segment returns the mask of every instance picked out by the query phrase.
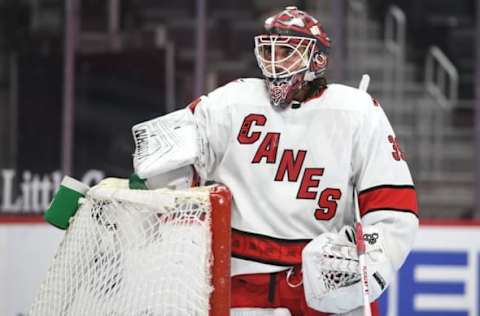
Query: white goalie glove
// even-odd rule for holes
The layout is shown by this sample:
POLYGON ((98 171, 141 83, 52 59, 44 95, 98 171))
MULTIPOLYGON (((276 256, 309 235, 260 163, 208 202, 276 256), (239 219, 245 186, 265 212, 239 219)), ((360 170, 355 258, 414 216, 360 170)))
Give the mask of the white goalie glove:
POLYGON ((135 172, 140 178, 145 179, 153 177, 194 163, 199 154, 199 138, 195 121, 190 109, 183 109, 171 113, 133 126, 132 131, 136 147, 133 160, 135 172))
POLYGON ((149 189, 163 188, 167 187, 173 189, 181 189, 191 187, 193 178, 193 167, 191 166, 196 160, 199 154, 199 138, 195 121, 191 112, 189 109, 182 109, 160 117, 144 122, 138 124, 132 127, 132 132, 136 146, 133 161, 135 173, 143 180, 149 189))
MULTIPOLYGON (((302 254, 303 274, 303 280, 306 299, 309 306, 319 311, 333 313, 345 313, 363 305, 357 251, 354 241, 354 233, 353 228, 346 226, 337 233, 325 233, 312 240, 304 249, 302 254)), ((378 298, 388 285, 395 273, 395 269, 384 251, 383 234, 381 230, 373 226, 365 226, 364 231, 364 238, 366 246, 366 262, 368 267, 369 281, 369 298, 371 302, 378 298)))

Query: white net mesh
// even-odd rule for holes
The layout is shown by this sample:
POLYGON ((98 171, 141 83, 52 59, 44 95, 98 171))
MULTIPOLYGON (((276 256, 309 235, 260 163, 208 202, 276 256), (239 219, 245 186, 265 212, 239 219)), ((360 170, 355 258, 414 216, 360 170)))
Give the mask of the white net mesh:
POLYGON ((210 280, 211 244, 209 187, 185 191, 156 190, 150 191, 128 190, 124 181, 107 181, 89 191, 80 208, 74 217, 49 270, 48 274, 30 311, 30 315, 166 315, 208 315, 210 294, 212 290, 210 280))

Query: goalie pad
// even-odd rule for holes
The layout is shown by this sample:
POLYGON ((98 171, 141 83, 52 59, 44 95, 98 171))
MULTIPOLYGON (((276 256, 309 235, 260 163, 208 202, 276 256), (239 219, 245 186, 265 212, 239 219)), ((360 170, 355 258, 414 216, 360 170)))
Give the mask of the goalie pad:
POLYGON ((132 132, 135 143, 135 149, 133 161, 135 172, 140 178, 145 179, 153 177, 194 163, 199 154, 199 139, 195 122, 193 115, 189 109, 182 109, 160 117, 144 122, 138 124, 132 127, 132 132))
MULTIPOLYGON (((312 240, 304 249, 302 253, 302 264, 304 289, 307 303, 310 307, 323 312, 339 314, 353 310, 363 305, 362 290, 360 281, 361 279, 356 248, 354 241, 354 233, 352 227, 345 227, 338 233, 325 233, 312 240)), ((364 230, 364 238, 366 246, 366 260, 369 284, 369 297, 370 303, 378 298, 387 287, 394 275, 395 271, 383 248, 383 234, 381 230, 373 226, 366 226, 364 230)))

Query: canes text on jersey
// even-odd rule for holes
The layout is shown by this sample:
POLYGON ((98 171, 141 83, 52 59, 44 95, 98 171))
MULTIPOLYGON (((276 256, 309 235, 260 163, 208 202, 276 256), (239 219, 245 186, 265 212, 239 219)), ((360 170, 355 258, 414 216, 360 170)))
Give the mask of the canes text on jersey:
MULTIPOLYGON (((297 182, 301 178, 296 199, 317 199, 318 194, 317 208, 315 210, 314 215, 317 220, 329 220, 336 214, 337 204, 343 194, 339 188, 325 188, 320 194, 315 189, 320 185, 320 178, 324 172, 324 168, 303 168, 303 165, 307 151, 305 150, 298 150, 296 155, 294 149, 286 149, 282 152, 274 180, 275 181, 285 181, 285 174, 288 182, 297 182), (301 170, 304 169, 301 177, 300 176, 301 170)), ((262 159, 268 164, 277 164, 278 145, 280 140, 280 133, 270 132, 264 133, 260 131, 252 131, 252 125, 259 126, 264 126, 267 121, 266 115, 253 113, 246 116, 243 121, 238 134, 237 139, 240 144, 255 144, 263 137, 251 162, 257 164, 262 163, 262 159)))

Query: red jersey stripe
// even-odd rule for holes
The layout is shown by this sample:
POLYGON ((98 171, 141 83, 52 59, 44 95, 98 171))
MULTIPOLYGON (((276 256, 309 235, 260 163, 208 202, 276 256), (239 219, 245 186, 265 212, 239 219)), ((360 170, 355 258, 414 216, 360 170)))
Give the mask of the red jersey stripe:
POLYGON ((283 266, 289 266, 301 264, 302 260, 301 254, 303 249, 310 240, 311 239, 301 239, 297 240, 281 239, 263 235, 246 232, 235 229, 232 229, 232 253, 233 257, 259 262, 283 266))
POLYGON ((367 213, 378 210, 388 210, 410 212, 418 216, 418 208, 415 188, 412 186, 404 186, 384 185, 371 188, 360 192, 358 199, 359 201, 360 213, 362 217, 367 213))

